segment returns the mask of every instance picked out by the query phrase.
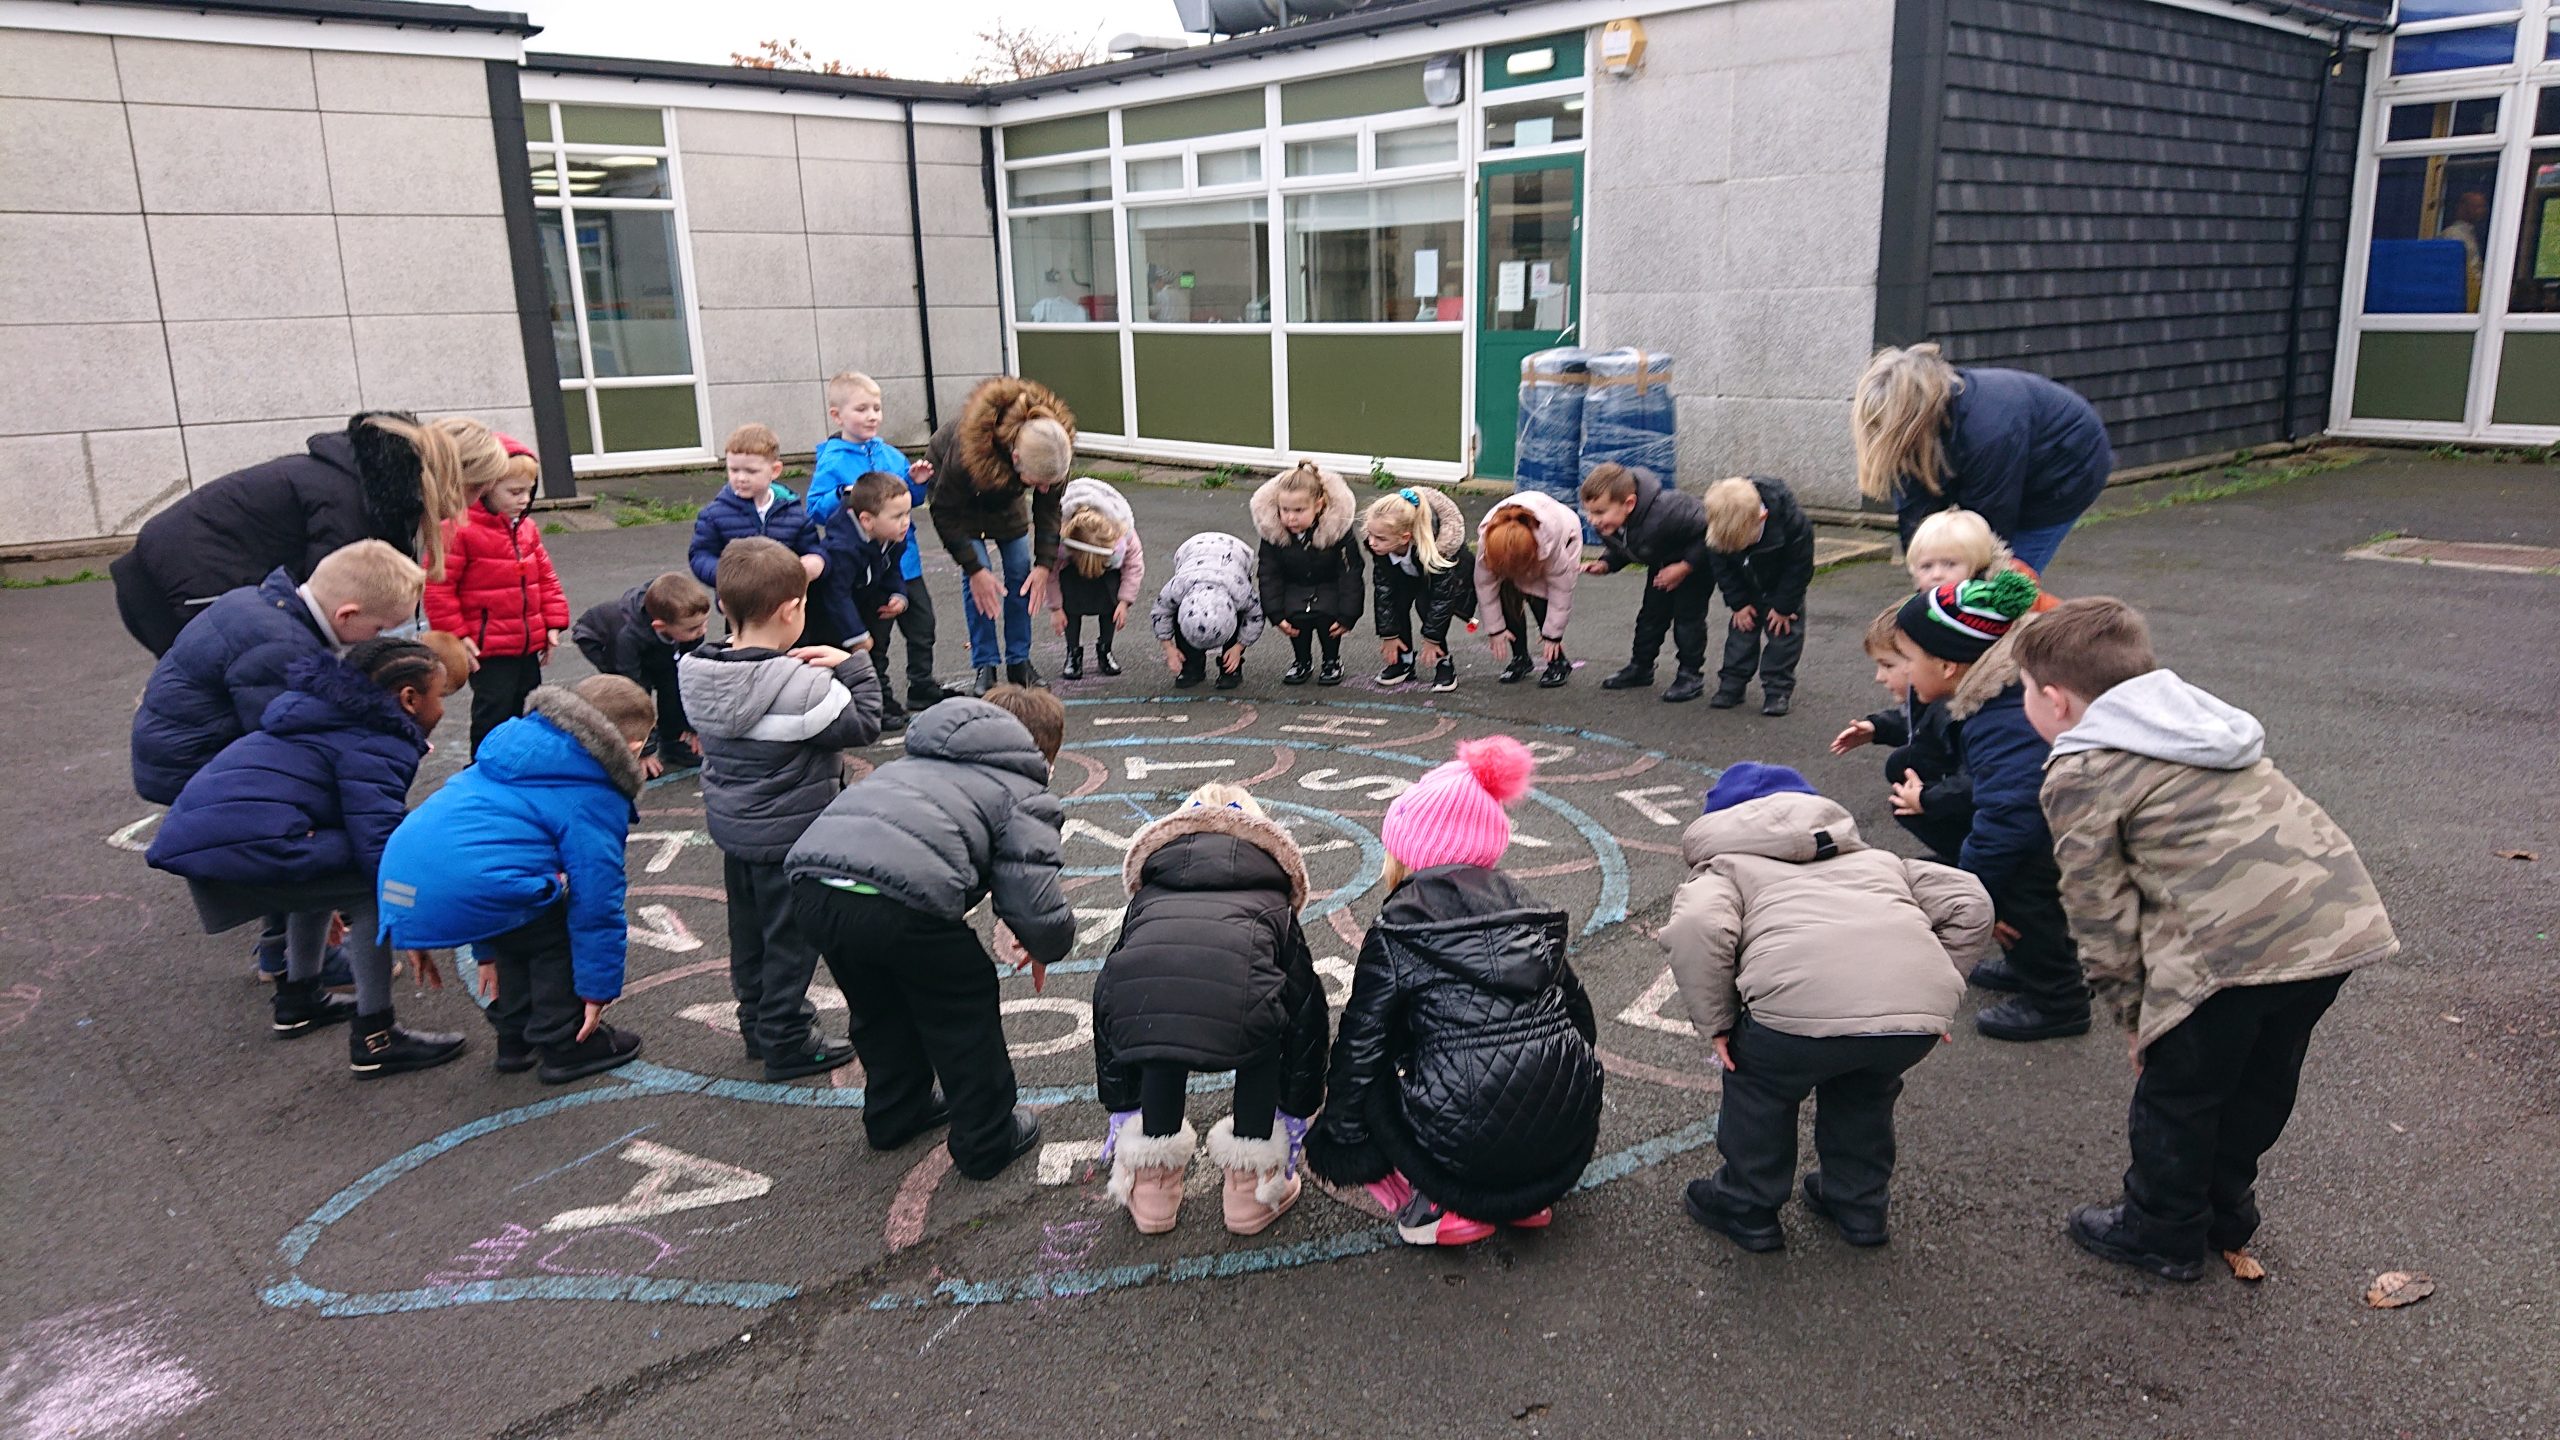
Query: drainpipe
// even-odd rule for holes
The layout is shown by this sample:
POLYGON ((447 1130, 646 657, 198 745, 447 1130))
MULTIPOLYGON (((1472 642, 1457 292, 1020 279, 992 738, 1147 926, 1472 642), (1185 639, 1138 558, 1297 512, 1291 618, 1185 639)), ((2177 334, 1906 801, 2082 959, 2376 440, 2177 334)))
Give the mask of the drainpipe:
MULTIPOLYGON (((992 242, 989 253, 995 258, 994 293, 1000 299, 1005 293, 1004 255, 1004 236, 995 233, 998 213, 998 178, 995 156, 994 125, 989 124, 980 126, 983 203, 990 222, 992 242)), ((1012 374, 1018 357, 1013 353, 1013 334, 1009 316, 1000 313, 997 322, 999 345, 998 374, 1012 374)))
POLYGON ((2325 130, 2327 99, 2332 78, 2346 56, 2346 33, 2339 30, 2322 62, 2316 85, 2299 196, 2291 267, 2282 388, 2281 437, 2290 442, 2300 435, 2295 423, 2298 411, 2297 388, 2301 370, 2300 342, 2304 303, 2303 290, 2325 130))
POLYGON ((925 244, 922 224, 914 100, 902 100, 908 193, 923 382, 925 415, 928 433, 939 433, 939 421, 931 334, 932 327, 925 267, 925 244))

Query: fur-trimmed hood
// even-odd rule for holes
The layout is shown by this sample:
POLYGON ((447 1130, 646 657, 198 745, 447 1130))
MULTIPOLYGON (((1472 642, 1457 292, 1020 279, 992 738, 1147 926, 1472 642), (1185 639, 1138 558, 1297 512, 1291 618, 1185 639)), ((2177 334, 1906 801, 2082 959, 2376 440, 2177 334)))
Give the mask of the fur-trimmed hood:
POLYGON ((1972 716, 2020 678, 2018 639, 2038 617, 2037 611, 2018 616, 2007 633, 1972 665, 1948 701, 1947 714, 1951 720, 1962 721, 1972 716))
POLYGON ((1467 542, 1469 535, 1464 515, 1455 500, 1440 490, 1429 486, 1417 485, 1405 489, 1421 498, 1421 506, 1431 513, 1435 539, 1442 555, 1455 555, 1467 542))
MULTIPOLYGON (((636 800, 644 782, 638 759, 615 726, 599 710, 568 687, 543 684, 530 694, 526 713, 546 719, 600 765, 609 781, 628 799, 636 800)), ((494 744, 498 737, 493 733, 488 743, 494 744)))
POLYGON ((1303 537, 1295 536, 1281 524, 1278 514, 1280 477, 1274 477, 1257 488, 1250 499, 1250 514, 1259 537, 1277 546, 1300 542, 1318 550, 1333 547, 1350 533, 1358 508, 1346 481, 1336 471, 1318 467, 1325 503, 1311 530, 1303 537))
POLYGON ((1131 842, 1123 866, 1123 887, 1133 895, 1140 887, 1147 862, 1171 842, 1190 835, 1223 835, 1268 854, 1289 879, 1291 909, 1302 909, 1308 900, 1309 886, 1302 854, 1293 837, 1275 822, 1229 806, 1189 805, 1142 827, 1131 842))
MULTIPOLYGON (((417 424, 415 415, 401 411, 365 411, 352 416, 343 434, 352 468, 360 482, 365 508, 378 535, 410 537, 393 543, 413 552, 425 510, 420 456, 407 440, 365 422, 376 416, 417 424)), ((318 437, 313 437, 312 453, 321 454, 318 437)))
POLYGON ((1047 386, 1021 377, 997 376, 980 383, 967 397, 956 430, 959 457, 977 489, 994 490, 1023 483, 1011 459, 1015 443, 1024 424, 1035 418, 1051 418, 1064 427, 1071 442, 1077 433, 1072 410, 1047 386))

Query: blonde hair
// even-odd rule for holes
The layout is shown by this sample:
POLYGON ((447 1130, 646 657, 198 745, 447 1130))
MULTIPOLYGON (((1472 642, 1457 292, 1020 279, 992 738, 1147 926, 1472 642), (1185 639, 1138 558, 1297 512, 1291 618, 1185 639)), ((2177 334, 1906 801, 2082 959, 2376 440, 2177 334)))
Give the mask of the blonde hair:
POLYGON ((1112 517, 1095 508, 1087 507, 1072 514, 1064 522, 1061 533, 1064 540, 1095 547, 1102 553, 1090 550, 1070 550, 1070 564, 1076 573, 1086 579, 1098 579, 1111 567, 1112 556, 1109 551, 1118 544, 1124 534, 1123 527, 1112 517))
POLYGON ((781 452, 779 438, 771 428, 759 422, 748 422, 735 428, 724 440, 722 454, 750 454, 778 462, 781 452))
POLYGON ((407 443, 420 462, 421 515, 418 523, 417 550, 426 578, 442 580, 446 549, 444 524, 465 515, 475 498, 505 473, 506 451, 493 432, 476 420, 453 415, 428 424, 387 412, 362 416, 362 424, 407 443))
POLYGON ((1765 507, 1758 488, 1748 478, 1736 476, 1720 480, 1709 488, 1704 498, 1707 521, 1707 541, 1712 550, 1729 553, 1746 549, 1765 516, 1765 507))
POLYGON ((322 610, 333 612, 344 604, 357 604, 362 614, 371 619, 404 620, 416 612, 426 578, 423 568, 394 546, 377 538, 350 543, 324 556, 313 569, 307 585, 322 610))
POLYGON ((1897 599, 1886 606, 1867 626, 1862 639, 1862 648, 1869 656, 1882 660, 1900 660, 1900 653, 1895 638, 1899 633, 1899 616, 1904 600, 1897 599))
POLYGON ((1312 504, 1319 516, 1329 503, 1324 473, 1314 460, 1301 458, 1293 468, 1274 477, 1272 484, 1277 495, 1312 504))
POLYGON ((1859 488, 1865 496, 1880 501, 1892 501, 1901 487, 1910 483, 1935 496, 1947 471, 1942 432, 1952 398, 1961 387, 1961 379, 1934 342, 1899 349, 1888 346, 1876 353, 1857 383, 1853 397, 1853 432, 1859 488))
POLYGON ((1365 533, 1372 537, 1409 539, 1426 573, 1437 574, 1447 571, 1454 563, 1455 557, 1442 553, 1434 524, 1425 523, 1421 514, 1427 503, 1422 492, 1409 488, 1373 501, 1367 510, 1364 522, 1365 533))
POLYGON ((626 741, 644 741, 656 726, 656 704, 649 692, 630 679, 618 675, 598 674, 579 682, 574 688, 575 694, 599 711, 626 741))
POLYGON ((1186 807, 1221 808, 1234 808, 1256 818, 1267 818, 1266 812, 1256 799, 1242 787, 1230 783, 1210 782, 1197 787, 1186 799, 1186 807))
POLYGON ((1906 565, 1916 567, 1924 557, 1947 557, 1962 561, 1970 577, 1985 578, 2008 557, 2008 552, 1982 516, 1975 512, 1958 508, 1935 512, 1921 521, 1906 548, 1906 565))
POLYGON ((845 370, 832 376, 826 381, 825 397, 830 410, 845 404, 855 393, 866 393, 875 398, 882 398, 882 389, 872 377, 857 371, 845 370))
POLYGON ((1024 482, 1037 488, 1062 481, 1073 462, 1073 440, 1065 426, 1055 419, 1045 416, 1035 416, 1022 424, 1013 442, 1012 457, 1017 471, 1024 482))
POLYGON ((1382 880, 1387 891, 1391 893, 1411 877, 1413 872, 1400 860, 1390 854, 1383 863, 1382 880))

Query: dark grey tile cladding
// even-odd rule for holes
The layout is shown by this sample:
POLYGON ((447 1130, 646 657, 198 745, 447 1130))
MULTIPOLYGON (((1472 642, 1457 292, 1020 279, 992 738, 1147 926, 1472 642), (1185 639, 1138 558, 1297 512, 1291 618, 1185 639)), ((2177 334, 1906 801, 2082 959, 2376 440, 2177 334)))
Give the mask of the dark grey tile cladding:
MULTIPOLYGON (((2353 50, 2330 86, 2318 188, 2305 264, 2292 425, 2284 416, 2284 351, 2308 123, 2328 42, 2146 0, 1950 0, 1926 308, 1927 330, 1961 363, 2014 365, 2048 374, 2086 393, 2107 418, 2121 465, 2134 466, 2257 443, 2320 428, 2327 412, 2348 206, 2364 80, 2364 52, 2353 50)), ((2387 5, 2338 4, 2335 13, 2386 12, 2387 5)))

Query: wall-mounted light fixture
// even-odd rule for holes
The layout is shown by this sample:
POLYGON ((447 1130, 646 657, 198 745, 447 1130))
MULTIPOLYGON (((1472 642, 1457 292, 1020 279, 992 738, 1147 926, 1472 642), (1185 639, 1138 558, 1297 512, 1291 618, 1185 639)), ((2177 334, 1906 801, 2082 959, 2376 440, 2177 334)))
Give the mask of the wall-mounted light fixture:
POLYGON ((1463 55, 1444 54, 1427 61, 1423 74, 1423 86, 1426 102, 1433 107, 1455 106, 1464 98, 1465 63, 1463 55))

